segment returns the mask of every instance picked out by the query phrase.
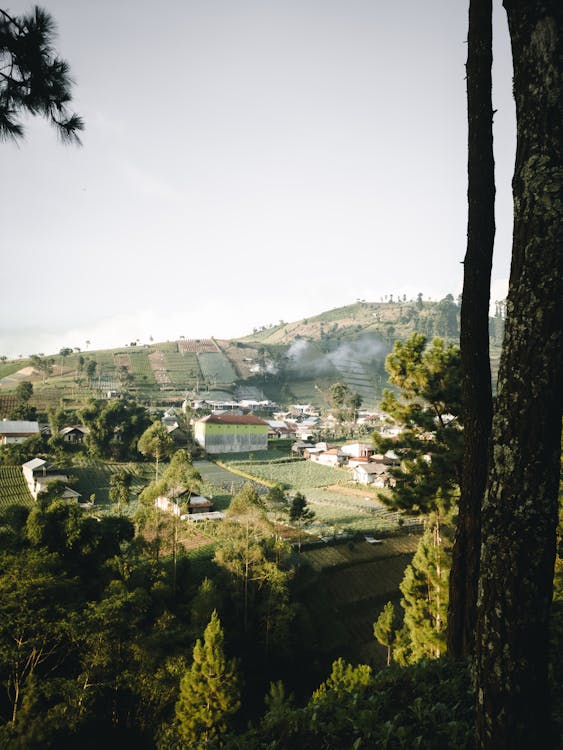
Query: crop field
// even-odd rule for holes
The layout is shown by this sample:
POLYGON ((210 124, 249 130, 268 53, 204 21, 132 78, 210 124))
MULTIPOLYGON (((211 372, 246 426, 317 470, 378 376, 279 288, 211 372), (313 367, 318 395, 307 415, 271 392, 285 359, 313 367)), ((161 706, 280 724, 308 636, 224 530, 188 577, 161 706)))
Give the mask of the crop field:
POLYGON ((215 353, 201 353, 197 355, 201 371, 204 377, 211 385, 216 384, 229 384, 237 381, 237 376, 235 371, 227 357, 220 351, 215 353))
POLYGON ((211 462, 207 461, 194 461, 194 466, 200 473, 205 483, 216 488, 220 488, 231 491, 231 487, 236 492, 245 482, 246 480, 211 462))
POLYGON ((138 494, 154 477, 154 464, 148 463, 108 463, 89 461, 82 466, 75 466, 69 469, 69 474, 77 479, 74 488, 81 493, 83 501, 88 501, 92 494, 95 494, 95 505, 106 505, 111 504, 109 497, 110 479, 113 473, 123 469, 133 474, 133 480, 131 488, 131 503, 135 500, 138 494))
POLYGON ((155 351, 149 355, 149 360, 155 381, 161 387, 171 386, 172 382, 168 374, 166 367, 166 361, 165 354, 160 351, 155 351))
POLYGON ((317 570, 327 570, 331 568, 348 568, 352 566, 356 567, 357 563, 368 563, 397 556, 414 554, 420 538, 419 534, 403 534, 399 536, 390 536, 380 539, 381 543, 373 544, 363 541, 350 544, 345 543, 331 544, 302 551, 302 557, 307 560, 312 567, 317 570))
POLYGON ((391 597, 398 591, 405 569, 411 558, 411 555, 398 555, 383 560, 361 563, 350 568, 339 570, 331 571, 326 581, 331 599, 335 607, 344 606, 364 600, 391 597))
POLYGON ((263 479, 291 487, 293 489, 303 492, 311 488, 343 484, 349 481, 349 476, 345 471, 324 466, 308 461, 297 461, 285 463, 257 463, 251 466, 246 462, 238 464, 233 462, 233 466, 263 479))
POLYGON ((136 378, 138 384, 154 385, 156 382, 153 371, 150 364, 148 351, 139 350, 139 351, 129 352, 130 366, 130 370, 136 378))
POLYGON ((190 353, 215 353, 218 351, 218 347, 212 339, 182 339, 177 342, 179 352, 183 354, 190 353))
POLYGON ((34 501, 29 491, 20 466, 9 466, 5 467, 0 467, 0 509, 12 504, 21 504, 27 507, 32 507, 34 501))
POLYGON ((177 341, 169 341, 157 343, 152 345, 156 350, 164 353, 171 352, 178 352, 178 345, 177 341))
POLYGON ((11 414, 18 404, 18 400, 15 395, 9 394, 11 395, 0 395, 0 419, 9 418, 10 413, 11 414))
POLYGON ((84 355, 97 362, 96 376, 115 372, 116 367, 115 366, 113 351, 107 350, 109 351, 99 351, 84 355))
POLYGON ((200 375, 200 370, 197 356, 193 353, 182 354, 177 352, 164 353, 165 368, 172 384, 179 388, 194 388, 200 375))
POLYGON ((129 353, 118 352, 114 354, 114 363, 116 367, 125 367, 129 371, 131 371, 131 362, 130 358, 129 353))

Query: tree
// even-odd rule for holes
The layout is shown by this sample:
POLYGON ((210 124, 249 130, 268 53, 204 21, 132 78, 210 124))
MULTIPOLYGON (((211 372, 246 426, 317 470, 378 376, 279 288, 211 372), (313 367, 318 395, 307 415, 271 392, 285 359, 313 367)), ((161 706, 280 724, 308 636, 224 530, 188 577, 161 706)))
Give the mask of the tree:
POLYGON ((244 632, 247 633, 249 624, 249 612, 251 589, 251 584, 259 585, 266 578, 265 565, 267 561, 264 540, 271 535, 272 527, 267 517, 263 503, 257 491, 251 483, 246 483, 233 498, 226 514, 226 519, 221 528, 222 534, 221 543, 215 554, 215 561, 230 572, 236 580, 242 583, 243 608, 243 620, 244 632))
POLYGON ((61 348, 59 352, 59 356, 61 356, 62 360, 61 371, 61 375, 63 374, 64 368, 64 364, 66 357, 71 355, 73 352, 72 348, 66 347, 62 348, 61 348))
POLYGON ((552 596, 558 505, 562 395, 563 332, 563 198, 561 193, 563 100, 562 56, 563 52, 563 7, 558 0, 505 0, 512 47, 517 128, 516 162, 513 181, 514 217, 512 260, 505 331, 493 417, 491 459, 482 516, 482 537, 475 656, 476 702, 478 747, 485 748, 550 748, 556 744, 551 732, 548 681, 548 626, 552 596))
POLYGON ((146 409, 133 401, 125 399, 105 401, 98 401, 91 399, 81 411, 80 416, 84 424, 88 426, 90 431, 84 440, 89 451, 96 456, 118 458, 119 460, 138 457, 137 444, 139 438, 149 425, 150 421, 146 409))
POLYGON ((424 513, 436 512, 438 498, 442 510, 447 512, 457 497, 461 476, 463 433, 461 428, 460 355, 458 346, 448 345, 436 338, 428 348, 426 338, 421 334, 416 333, 404 342, 397 341, 385 364, 390 382, 398 391, 384 390, 381 406, 403 429, 397 441, 386 439, 375 433, 373 437, 377 449, 384 452, 392 448, 401 458, 401 466, 390 470, 398 482, 389 495, 381 495, 382 500, 396 508, 424 513))
POLYGON ((53 42, 55 35, 55 25, 51 16, 44 10, 36 6, 31 13, 20 17, 10 15, 0 8, 0 139, 21 139, 25 133, 20 118, 25 114, 45 116, 56 129, 62 141, 80 143, 78 134, 84 127, 82 117, 68 111, 67 106, 71 99, 71 77, 68 63, 54 55, 53 42))
POLYGON ((475 627, 480 545, 480 518, 487 473, 489 442, 492 418, 492 392, 489 353, 489 293, 495 231, 494 202, 495 198, 493 142, 492 80, 492 0, 470 0, 469 9, 467 76, 468 147, 468 219, 467 248, 464 263, 464 282, 461 309, 461 334, 460 338, 464 436, 463 466, 450 583, 450 610, 448 614, 448 651, 456 658, 467 658, 472 652, 475 627))
POLYGON ((347 384, 337 382, 330 387, 330 401, 332 405, 337 411, 337 417, 341 422, 348 418, 356 420, 357 411, 360 407, 362 403, 362 397, 358 394, 352 391, 347 384))
POLYGON ((22 381, 17 385, 16 390, 16 397, 21 401, 27 403, 31 398, 33 394, 33 386, 31 382, 27 381, 22 381))
POLYGON ((446 631, 449 587, 448 582, 451 559, 451 548, 449 540, 443 537, 443 530, 441 526, 430 525, 421 538, 411 564, 406 569, 400 588, 402 594, 401 605, 404 611, 403 625, 396 635, 394 658, 401 664, 409 664, 425 659, 440 658, 446 651, 446 631))
POLYGON ((43 384, 51 373, 52 374, 54 362, 54 358, 46 358, 41 355, 33 354, 30 358, 33 367, 43 374, 43 384))
POLYGON ((165 426, 161 421, 157 421, 147 428, 139 439, 137 446, 138 451, 144 455, 149 456, 154 458, 156 463, 155 472, 155 478, 158 482, 159 472, 159 461, 170 454, 174 446, 173 440, 168 433, 165 426))
POLYGON ((391 665, 391 650, 395 640, 398 627, 395 609, 393 602, 387 602, 374 625, 373 629, 375 637, 379 643, 387 648, 387 666, 391 665))
POLYGON ((179 700, 176 704, 176 716, 179 727, 179 735, 185 743, 194 748, 207 748, 211 739, 221 737, 227 730, 230 718, 237 712, 240 706, 240 693, 234 660, 226 660, 223 645, 224 637, 217 611, 214 611, 203 635, 203 641, 198 639, 193 650, 193 663, 181 679, 179 700))
POLYGON ((122 468, 111 475, 110 480, 110 487, 109 494, 110 500, 117 503, 119 512, 121 512, 122 505, 129 502, 130 491, 133 479, 133 474, 122 468))
POLYGON ((315 517, 315 513, 308 506, 306 498, 302 493, 297 492, 291 501, 289 512, 289 522, 297 526, 298 530, 298 549, 301 553, 302 535, 303 529, 312 523, 315 517))

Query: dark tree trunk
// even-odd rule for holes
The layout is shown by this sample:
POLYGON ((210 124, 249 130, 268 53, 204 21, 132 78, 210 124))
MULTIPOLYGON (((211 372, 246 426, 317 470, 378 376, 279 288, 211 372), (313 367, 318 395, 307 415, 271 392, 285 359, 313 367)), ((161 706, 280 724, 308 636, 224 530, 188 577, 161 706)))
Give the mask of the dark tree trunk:
POLYGON ((467 247, 464 264, 464 282, 461 309, 461 350, 464 444, 463 466, 456 535, 452 555, 448 620, 448 652, 455 658, 466 658, 472 651, 475 628, 480 546, 480 514, 486 484, 488 445, 491 430, 492 402, 488 322, 491 272, 495 231, 494 205, 495 191, 492 123, 493 119, 491 90, 492 46, 492 0, 471 0, 469 8, 467 75, 468 147, 468 226, 467 247))
POLYGON ((557 519, 562 398, 563 242, 562 145, 563 107, 562 60, 563 4, 560 0, 505 0, 512 47, 517 123, 517 149, 514 179, 514 240, 506 325, 493 423, 491 464, 482 516, 482 543, 475 661, 477 738, 479 747, 494 750, 546 749, 556 745, 550 729, 550 706, 547 675, 548 622, 551 605, 557 519))

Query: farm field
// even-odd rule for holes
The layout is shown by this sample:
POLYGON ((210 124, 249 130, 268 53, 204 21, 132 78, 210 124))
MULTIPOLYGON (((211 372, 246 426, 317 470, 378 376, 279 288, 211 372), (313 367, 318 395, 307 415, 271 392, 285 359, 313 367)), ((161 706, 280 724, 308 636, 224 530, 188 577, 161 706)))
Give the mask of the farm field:
POLYGON ((34 501, 29 491, 20 466, 2 466, 0 469, 0 509, 12 504, 20 504, 29 507, 33 506, 34 501))
MULTIPOLYGON (((261 452, 254 455, 253 461, 234 460, 225 456, 220 457, 226 463, 255 477, 283 485, 290 493, 299 491, 303 493, 316 516, 315 520, 305 531, 314 536, 330 537, 357 532, 371 533, 396 531, 399 527, 399 514, 386 508, 378 499, 367 491, 358 493, 356 484, 350 482, 349 475, 345 470, 323 466, 309 461, 283 461, 268 460, 268 454, 261 452)), ((400 520, 408 526, 412 524, 418 526, 420 521, 402 516, 400 520)))
POLYGON ((331 545, 302 552, 302 556, 319 574, 311 595, 322 614, 323 627, 328 631, 331 648, 353 660, 376 664, 379 668, 385 666, 385 650, 376 641, 373 635, 373 625, 387 601, 398 603, 400 596, 399 586, 407 566, 411 560, 420 537, 415 534, 403 535, 385 538, 381 545, 371 545, 365 542, 331 545))
POLYGON ((201 371, 206 381, 212 385, 217 384, 229 384, 234 383, 237 379, 236 372, 227 357, 221 352, 210 353, 210 352, 197 353, 197 355, 201 371))
POLYGON ((416 534, 405 534, 403 535, 387 537, 381 540, 381 544, 371 544, 365 541, 348 544, 344 543, 327 545, 301 551, 302 557, 317 571, 333 568, 341 568, 354 566, 360 563, 369 563, 403 555, 414 555, 420 536, 416 534))
POLYGON ((185 353, 173 352, 164 353, 164 360, 166 371, 171 382, 176 388, 194 388, 200 376, 200 368, 196 354, 189 352, 185 353))

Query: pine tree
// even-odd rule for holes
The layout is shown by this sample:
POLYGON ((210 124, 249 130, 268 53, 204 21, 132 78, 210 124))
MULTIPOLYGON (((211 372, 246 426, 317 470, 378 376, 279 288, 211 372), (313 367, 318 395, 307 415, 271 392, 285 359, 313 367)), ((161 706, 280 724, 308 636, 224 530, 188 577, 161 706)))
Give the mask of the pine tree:
POLYGON ((449 592, 448 578, 451 565, 451 544, 439 524, 433 524, 422 536, 411 564, 407 568, 400 588, 403 595, 401 602, 404 612, 403 626, 397 635, 395 654, 396 660, 402 664, 410 664, 425 658, 438 658, 446 652, 446 629, 449 592))
POLYGON ((391 650, 396 640, 397 626, 397 619, 394 604, 390 601, 385 605, 373 627, 375 637, 379 643, 387 648, 387 666, 390 666, 391 660, 391 650))
POLYGON ((219 737, 225 733, 230 718, 240 708, 240 694, 234 660, 227 660, 224 653, 223 644, 224 636, 220 621, 216 611, 214 611, 204 633, 203 640, 197 639, 193 652, 193 663, 182 678, 180 685, 180 695, 175 708, 179 735, 190 748, 206 748, 212 738, 219 737))

